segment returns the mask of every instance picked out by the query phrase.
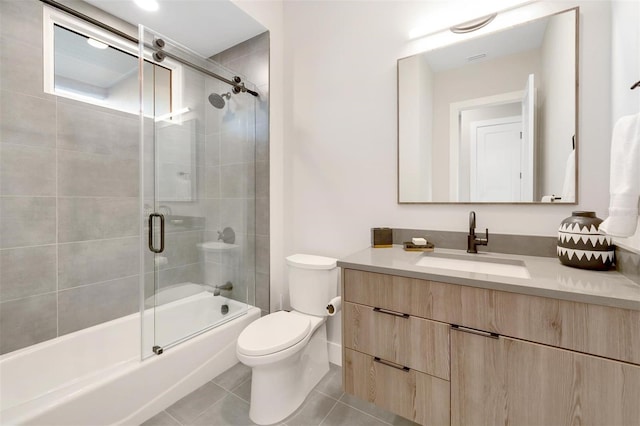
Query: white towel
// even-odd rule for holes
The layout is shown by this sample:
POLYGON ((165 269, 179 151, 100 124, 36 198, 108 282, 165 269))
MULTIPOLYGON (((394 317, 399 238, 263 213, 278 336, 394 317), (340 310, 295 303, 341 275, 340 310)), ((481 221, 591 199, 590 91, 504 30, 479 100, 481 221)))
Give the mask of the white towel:
POLYGON ((576 179, 575 166, 575 149, 573 149, 569 155, 566 162, 565 171, 565 175, 561 198, 562 202, 575 202, 575 183, 576 179))
POLYGON ((638 201, 640 194, 640 114, 621 117, 614 127, 612 138, 610 172, 610 198, 609 217, 599 225, 599 230, 611 236, 626 237, 633 235, 636 229, 638 213, 638 201))

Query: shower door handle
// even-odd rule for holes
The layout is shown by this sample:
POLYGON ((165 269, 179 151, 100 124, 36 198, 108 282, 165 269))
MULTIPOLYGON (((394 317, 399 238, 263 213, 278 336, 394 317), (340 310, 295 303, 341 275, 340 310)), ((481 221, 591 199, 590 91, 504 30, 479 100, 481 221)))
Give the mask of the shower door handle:
POLYGON ((163 253, 165 246, 165 219, 163 214, 157 213, 153 213, 149 215, 148 222, 148 246, 150 250, 155 253, 163 253), (160 220, 160 248, 155 248, 153 240, 153 229, 154 217, 158 217, 160 220))

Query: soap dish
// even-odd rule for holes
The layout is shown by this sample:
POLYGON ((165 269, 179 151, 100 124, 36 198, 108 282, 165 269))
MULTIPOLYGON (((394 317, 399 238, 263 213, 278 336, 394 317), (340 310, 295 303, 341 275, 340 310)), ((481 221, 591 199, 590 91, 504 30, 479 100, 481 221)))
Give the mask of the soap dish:
POLYGON ((426 245, 416 245, 411 242, 403 242, 403 247, 405 251, 413 251, 426 252, 430 252, 434 251, 435 246, 431 243, 427 243, 426 245))

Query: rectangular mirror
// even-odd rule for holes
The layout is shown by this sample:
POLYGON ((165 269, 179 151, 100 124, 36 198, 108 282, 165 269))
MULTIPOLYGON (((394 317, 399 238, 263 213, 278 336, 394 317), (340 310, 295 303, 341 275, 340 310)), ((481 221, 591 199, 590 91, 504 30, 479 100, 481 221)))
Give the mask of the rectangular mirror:
POLYGON ((398 60, 398 203, 577 203, 577 85, 578 7, 569 10, 489 34, 398 60))

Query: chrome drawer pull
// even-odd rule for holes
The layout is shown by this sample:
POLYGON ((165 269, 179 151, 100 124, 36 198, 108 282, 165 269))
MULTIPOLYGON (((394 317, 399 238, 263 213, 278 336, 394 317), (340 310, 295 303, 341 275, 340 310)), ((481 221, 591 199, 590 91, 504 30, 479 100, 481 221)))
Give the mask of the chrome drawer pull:
POLYGON ((409 372, 411 368, 404 366, 403 366, 386 361, 378 357, 374 357, 374 361, 379 363, 405 372, 409 372))
POLYGON ((469 328, 453 324, 451 326, 452 329, 467 333, 474 334, 486 337, 497 339, 499 338, 499 334, 490 332, 486 332, 486 331, 469 328))
POLYGON ((407 319, 411 316, 409 314, 405 314, 392 311, 384 309, 378 307, 374 307, 372 311, 377 312, 385 314, 403 318, 407 319))

